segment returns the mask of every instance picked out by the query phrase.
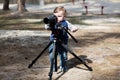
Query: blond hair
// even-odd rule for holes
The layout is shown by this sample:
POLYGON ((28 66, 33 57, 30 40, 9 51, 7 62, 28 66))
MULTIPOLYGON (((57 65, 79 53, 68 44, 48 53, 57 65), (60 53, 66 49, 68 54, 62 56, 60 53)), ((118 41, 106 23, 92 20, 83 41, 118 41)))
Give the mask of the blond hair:
POLYGON ((65 8, 62 6, 58 6, 60 7, 56 7, 53 12, 54 13, 58 13, 59 11, 63 11, 63 12, 66 17, 67 12, 65 8))

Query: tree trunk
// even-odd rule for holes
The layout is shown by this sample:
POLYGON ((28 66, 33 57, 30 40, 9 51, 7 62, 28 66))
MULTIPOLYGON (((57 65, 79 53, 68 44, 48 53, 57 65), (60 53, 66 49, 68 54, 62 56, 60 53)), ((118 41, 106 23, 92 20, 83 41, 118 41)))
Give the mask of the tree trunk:
POLYGON ((20 13, 22 13, 26 11, 27 11, 25 4, 26 0, 18 0, 17 4, 18 2, 18 7, 17 8, 20 13))
POLYGON ((9 0, 4 0, 3 6, 3 10, 9 10, 9 0))

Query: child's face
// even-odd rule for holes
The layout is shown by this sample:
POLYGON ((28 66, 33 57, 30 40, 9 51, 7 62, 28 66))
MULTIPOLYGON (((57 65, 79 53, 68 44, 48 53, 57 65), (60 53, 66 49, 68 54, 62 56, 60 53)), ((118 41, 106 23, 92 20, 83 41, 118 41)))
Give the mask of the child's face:
POLYGON ((64 16, 65 18, 64 13, 63 11, 59 11, 58 13, 54 13, 54 14, 57 18, 59 23, 60 22, 65 19, 64 18, 64 16))

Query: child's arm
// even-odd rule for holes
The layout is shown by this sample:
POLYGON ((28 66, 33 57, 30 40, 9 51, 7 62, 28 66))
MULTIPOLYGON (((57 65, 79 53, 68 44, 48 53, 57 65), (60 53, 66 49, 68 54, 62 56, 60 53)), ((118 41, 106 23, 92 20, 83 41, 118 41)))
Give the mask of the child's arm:
POLYGON ((67 21, 66 21, 68 25, 69 30, 72 32, 76 32, 78 29, 78 27, 74 25, 67 21))

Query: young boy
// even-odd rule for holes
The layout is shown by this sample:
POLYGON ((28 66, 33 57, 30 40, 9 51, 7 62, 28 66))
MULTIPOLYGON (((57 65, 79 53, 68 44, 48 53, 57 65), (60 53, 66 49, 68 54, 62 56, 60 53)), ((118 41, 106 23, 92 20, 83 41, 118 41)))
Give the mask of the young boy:
MULTIPOLYGON (((61 24, 61 26, 62 26, 66 29, 72 31, 70 32, 74 32, 78 30, 78 27, 75 26, 70 23, 66 20, 65 19, 67 13, 65 8, 62 6, 58 7, 56 7, 53 12, 53 13, 57 18, 57 23, 61 24)), ((60 57, 60 67, 61 71, 65 72, 66 70, 67 72, 66 60, 67 62, 67 51, 62 47, 58 45, 57 44, 58 48, 57 46, 57 51, 60 57)), ((58 34, 57 37, 62 43, 59 44, 65 44, 63 45, 68 46, 68 36, 67 32, 63 29, 60 29, 58 34)), ((52 55, 53 45, 52 43, 49 48, 50 64, 52 60, 52 55)), ((50 39, 51 41, 54 39, 54 35, 56 34, 51 33, 50 39)), ((49 26, 47 25, 44 26, 46 27, 44 28, 49 29, 49 26)), ((55 67, 56 66, 53 66, 53 71, 55 67)))

